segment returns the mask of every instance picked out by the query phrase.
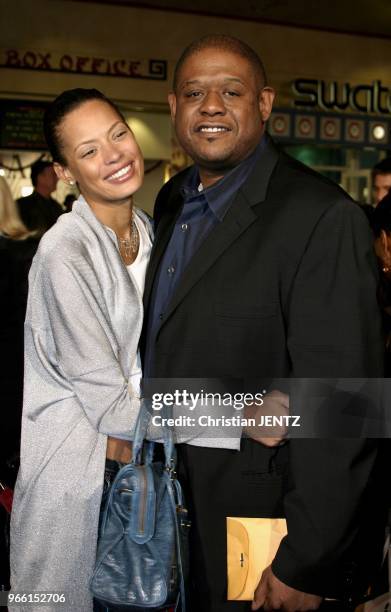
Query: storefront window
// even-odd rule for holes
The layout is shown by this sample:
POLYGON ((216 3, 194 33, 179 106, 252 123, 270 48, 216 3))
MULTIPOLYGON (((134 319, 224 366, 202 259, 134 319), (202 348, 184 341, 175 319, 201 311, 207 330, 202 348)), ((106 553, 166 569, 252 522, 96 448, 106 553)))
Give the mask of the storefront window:
POLYGON ((387 152, 372 148, 349 148, 318 145, 302 145, 298 144, 290 145, 283 145, 283 149, 291 156, 337 183, 350 194, 352 198, 362 203, 371 203, 372 197, 371 171, 374 165, 387 156, 387 152))

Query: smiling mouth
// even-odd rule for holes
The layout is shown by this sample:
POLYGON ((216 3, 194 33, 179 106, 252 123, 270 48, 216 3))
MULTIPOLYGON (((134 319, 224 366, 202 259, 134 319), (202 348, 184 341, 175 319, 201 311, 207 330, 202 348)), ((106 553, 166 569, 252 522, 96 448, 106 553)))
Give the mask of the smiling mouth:
POLYGON ((131 163, 126 166, 122 168, 114 173, 106 177, 106 180, 117 180, 123 178, 129 174, 131 173, 132 169, 133 163, 131 163))
POLYGON ((207 134, 211 134, 226 133, 231 131, 231 129, 227 127, 223 126, 207 126, 201 125, 195 130, 198 132, 207 134))

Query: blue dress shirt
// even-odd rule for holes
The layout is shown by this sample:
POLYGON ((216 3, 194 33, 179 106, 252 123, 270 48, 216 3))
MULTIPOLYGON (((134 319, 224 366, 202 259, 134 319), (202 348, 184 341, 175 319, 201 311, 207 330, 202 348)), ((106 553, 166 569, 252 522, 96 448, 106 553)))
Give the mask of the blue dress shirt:
POLYGON ((168 306, 177 286, 191 259, 212 229, 221 222, 233 201, 236 194, 253 169, 263 149, 263 138, 252 154, 229 172, 221 180, 204 190, 200 182, 198 166, 193 166, 185 184, 181 188, 183 199, 183 208, 175 224, 173 232, 157 272, 152 293, 147 326, 147 337, 144 370, 144 377, 153 377, 153 347, 156 336, 168 306))

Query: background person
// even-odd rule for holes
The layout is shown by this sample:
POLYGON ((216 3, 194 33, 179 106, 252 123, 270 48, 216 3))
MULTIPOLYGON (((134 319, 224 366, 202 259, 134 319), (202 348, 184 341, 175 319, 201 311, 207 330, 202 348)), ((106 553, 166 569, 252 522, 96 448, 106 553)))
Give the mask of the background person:
POLYGON ((38 231, 41 235, 54 225, 58 218, 64 211, 61 205, 50 195, 55 191, 58 180, 51 161, 37 160, 31 167, 31 180, 34 190, 32 194, 17 200, 20 215, 24 223, 28 229, 38 231))
POLYGON ((382 199, 390 192, 391 188, 391 157, 387 157, 374 166, 372 173, 375 206, 377 206, 382 199))
MULTIPOLYGON (((155 208, 156 240, 147 276, 145 294, 146 321, 143 338, 143 368, 146 377, 258 380, 292 377, 318 378, 383 376, 380 318, 376 301, 376 266, 369 227, 363 214, 340 188, 278 150, 263 130, 272 108, 274 91, 268 86, 261 60, 248 45, 230 36, 214 35, 198 40, 185 49, 176 66, 169 102, 178 141, 195 164, 170 180, 160 191, 155 208)), ((383 546, 381 514, 372 485, 373 475, 377 472, 378 450, 377 442, 357 439, 297 439, 275 449, 244 438, 239 448, 228 441, 215 448, 190 443, 179 445, 179 457, 193 522, 191 540, 192 607, 207 612, 248 610, 248 603, 226 602, 226 516, 287 517, 288 535, 282 542, 271 566, 264 573, 254 596, 253 609, 316 610, 324 596, 345 598, 353 587, 364 591, 383 546), (359 549, 361 529, 372 528, 369 548, 359 549), (347 590, 347 579, 354 581, 347 590)))
POLYGON ((372 217, 371 222, 375 238, 375 249, 379 262, 380 274, 379 291, 378 289, 379 302, 382 312, 385 337, 386 359, 386 376, 391 378, 391 193, 388 193, 380 202, 376 208, 372 217))
MULTIPOLYGON (((0 177, 0 353, 0 379, 1 399, 0 422, 1 441, 0 446, 0 482, 13 488, 15 475, 9 467, 9 462, 18 457, 19 449, 23 386, 23 333, 28 287, 28 273, 38 242, 32 232, 28 231, 20 219, 17 208, 5 178, 0 177)), ((8 541, 8 515, 4 508, 0 505, 0 582, 6 590, 9 586, 8 541)))
POLYGON ((0 385, 2 396, 1 424, 0 431, 7 431, 7 435, 2 437, 0 448, 0 463, 4 461, 19 450, 19 433, 23 385, 23 331, 28 289, 28 274, 30 266, 38 245, 35 235, 26 228, 20 219, 17 208, 5 179, 0 176, 0 317, 1 321, 0 336, 1 363, 0 374, 0 385))
MULTIPOLYGON (((111 479, 122 463, 130 461, 132 432, 139 410, 139 382, 141 374, 137 350, 143 315, 142 298, 145 272, 151 247, 151 230, 147 215, 133 207, 133 196, 143 182, 143 158, 136 141, 119 110, 97 90, 74 89, 63 93, 49 107, 45 116, 45 136, 54 161, 57 175, 66 182, 77 181, 81 195, 69 214, 63 215, 42 240, 30 273, 30 289, 25 328, 25 379, 20 470, 18 475, 11 521, 11 587, 16 592, 63 592, 66 601, 63 609, 91 612, 93 608, 89 585, 95 563, 98 523, 106 460, 106 478, 111 479)), ((48 612, 59 607, 55 602, 35 609, 48 612)), ((16 604, 9 609, 21 610, 24 606, 16 604)))

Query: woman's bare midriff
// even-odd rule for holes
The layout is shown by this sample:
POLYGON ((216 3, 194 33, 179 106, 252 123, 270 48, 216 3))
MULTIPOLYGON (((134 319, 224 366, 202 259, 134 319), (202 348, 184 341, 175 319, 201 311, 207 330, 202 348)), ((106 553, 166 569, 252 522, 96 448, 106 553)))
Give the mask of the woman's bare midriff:
POLYGON ((107 442, 106 458, 124 463, 129 463, 131 459, 132 455, 132 442, 115 438, 109 436, 107 442))

